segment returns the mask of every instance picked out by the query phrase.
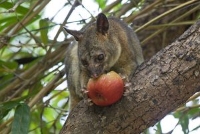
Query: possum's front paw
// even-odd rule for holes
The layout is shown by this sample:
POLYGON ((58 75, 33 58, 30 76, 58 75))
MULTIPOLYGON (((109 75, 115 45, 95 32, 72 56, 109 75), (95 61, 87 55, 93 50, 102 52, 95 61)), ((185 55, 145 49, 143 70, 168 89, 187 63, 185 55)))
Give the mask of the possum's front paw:
POLYGON ((88 105, 88 106, 92 106, 94 104, 90 98, 86 98, 88 99, 84 99, 84 103, 88 105))
POLYGON ((130 93, 131 87, 131 82, 123 82, 125 83, 124 88, 124 94, 122 95, 126 96, 130 93))
POLYGON ((88 91, 86 87, 83 87, 81 90, 82 94, 83 92, 83 98, 85 94, 86 96, 88 92, 88 91))
POLYGON ((90 106, 94 105, 93 104, 92 100, 89 98, 88 97, 88 92, 89 92, 86 87, 85 87, 81 89, 83 95, 84 101, 84 103, 90 106))

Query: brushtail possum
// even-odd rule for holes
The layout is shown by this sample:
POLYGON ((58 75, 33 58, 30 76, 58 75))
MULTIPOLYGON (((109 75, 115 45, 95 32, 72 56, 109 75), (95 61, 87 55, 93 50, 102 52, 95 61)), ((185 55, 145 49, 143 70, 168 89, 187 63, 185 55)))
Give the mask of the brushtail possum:
POLYGON ((96 78, 105 73, 110 71, 114 71, 127 77, 131 76, 131 74, 135 72, 137 66, 143 62, 143 56, 141 47, 138 39, 136 35, 130 27, 122 21, 116 18, 112 17, 108 18, 102 13, 100 13, 97 18, 96 22, 89 25, 83 29, 79 31, 74 30, 70 30, 65 27, 64 28, 67 32, 73 36, 77 42, 74 43, 68 47, 65 63, 65 71, 66 69, 68 87, 70 94, 70 111, 77 103, 83 99, 83 94, 82 89, 86 88, 87 83, 90 78, 96 78))

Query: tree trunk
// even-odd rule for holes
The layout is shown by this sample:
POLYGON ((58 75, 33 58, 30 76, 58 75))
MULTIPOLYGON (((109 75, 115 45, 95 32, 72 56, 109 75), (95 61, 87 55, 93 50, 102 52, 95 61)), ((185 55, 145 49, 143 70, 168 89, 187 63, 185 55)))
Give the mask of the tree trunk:
POLYGON ((187 101, 192 95, 200 90, 200 21, 199 21, 190 28, 172 44, 163 49, 154 56, 147 62, 143 63, 138 69, 134 75, 131 80, 132 85, 131 85, 129 90, 127 90, 126 95, 117 103, 111 106, 107 107, 90 106, 86 105, 82 100, 77 107, 72 110, 60 134, 121 134, 138 134, 162 119, 165 115, 169 113, 179 106, 187 101))

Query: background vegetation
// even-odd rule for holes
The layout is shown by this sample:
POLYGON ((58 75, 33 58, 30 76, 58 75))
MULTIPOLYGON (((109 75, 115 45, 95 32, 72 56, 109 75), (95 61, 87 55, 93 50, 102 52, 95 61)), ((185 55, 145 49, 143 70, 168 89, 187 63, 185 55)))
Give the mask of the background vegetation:
MULTIPOLYGON (((122 19, 135 29, 140 39, 146 61, 150 58, 158 51, 172 42, 184 32, 188 27, 196 22, 200 17, 200 2, 197 0, 122 0, 111 1, 101 0, 80 1, 66 0, 62 3, 62 8, 58 11, 54 12, 53 7, 46 9, 53 0, 2 0, 0 3, 0 134, 6 134, 10 133, 15 134, 55 134, 59 132, 68 113, 68 98, 69 94, 62 82, 66 83, 63 69, 64 67, 63 63, 67 46, 69 45, 73 38, 64 35, 63 26, 73 24, 71 29, 76 29, 76 26, 82 27, 87 22, 93 21, 99 12, 103 12, 110 16, 115 16, 122 19), (86 5, 91 2, 98 6, 97 12, 92 12, 86 5), (67 11, 64 15, 60 24, 54 20, 63 10, 67 11), (80 18, 70 22, 68 19, 78 15, 80 18), (45 12, 51 12, 52 16, 44 18, 45 12), (81 12, 88 13, 83 15, 81 12)), ((189 128, 190 123, 194 120, 199 120, 200 112, 199 92, 189 99, 187 104, 178 108, 173 112, 169 114, 178 119, 177 124, 168 132, 172 134, 176 127, 181 127, 184 134, 186 134, 200 131, 200 123, 197 123, 193 128, 189 128)), ((159 121, 153 129, 148 129, 143 133, 163 133, 163 127, 159 121)))

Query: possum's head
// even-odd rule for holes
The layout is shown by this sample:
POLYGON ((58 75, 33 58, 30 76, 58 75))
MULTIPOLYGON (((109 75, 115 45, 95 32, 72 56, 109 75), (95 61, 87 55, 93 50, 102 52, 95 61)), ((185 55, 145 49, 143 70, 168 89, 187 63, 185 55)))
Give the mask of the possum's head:
POLYGON ((78 56, 80 61, 81 67, 81 69, 86 70, 89 77, 96 78, 103 74, 104 73, 108 72, 114 65, 118 59, 120 55, 121 51, 120 45, 116 38, 112 34, 112 30, 110 30, 109 26, 109 22, 107 18, 103 13, 99 14, 96 22, 90 25, 83 30, 81 31, 76 31, 67 29, 64 27, 66 31, 70 34, 74 36, 74 37, 78 42, 78 56))

